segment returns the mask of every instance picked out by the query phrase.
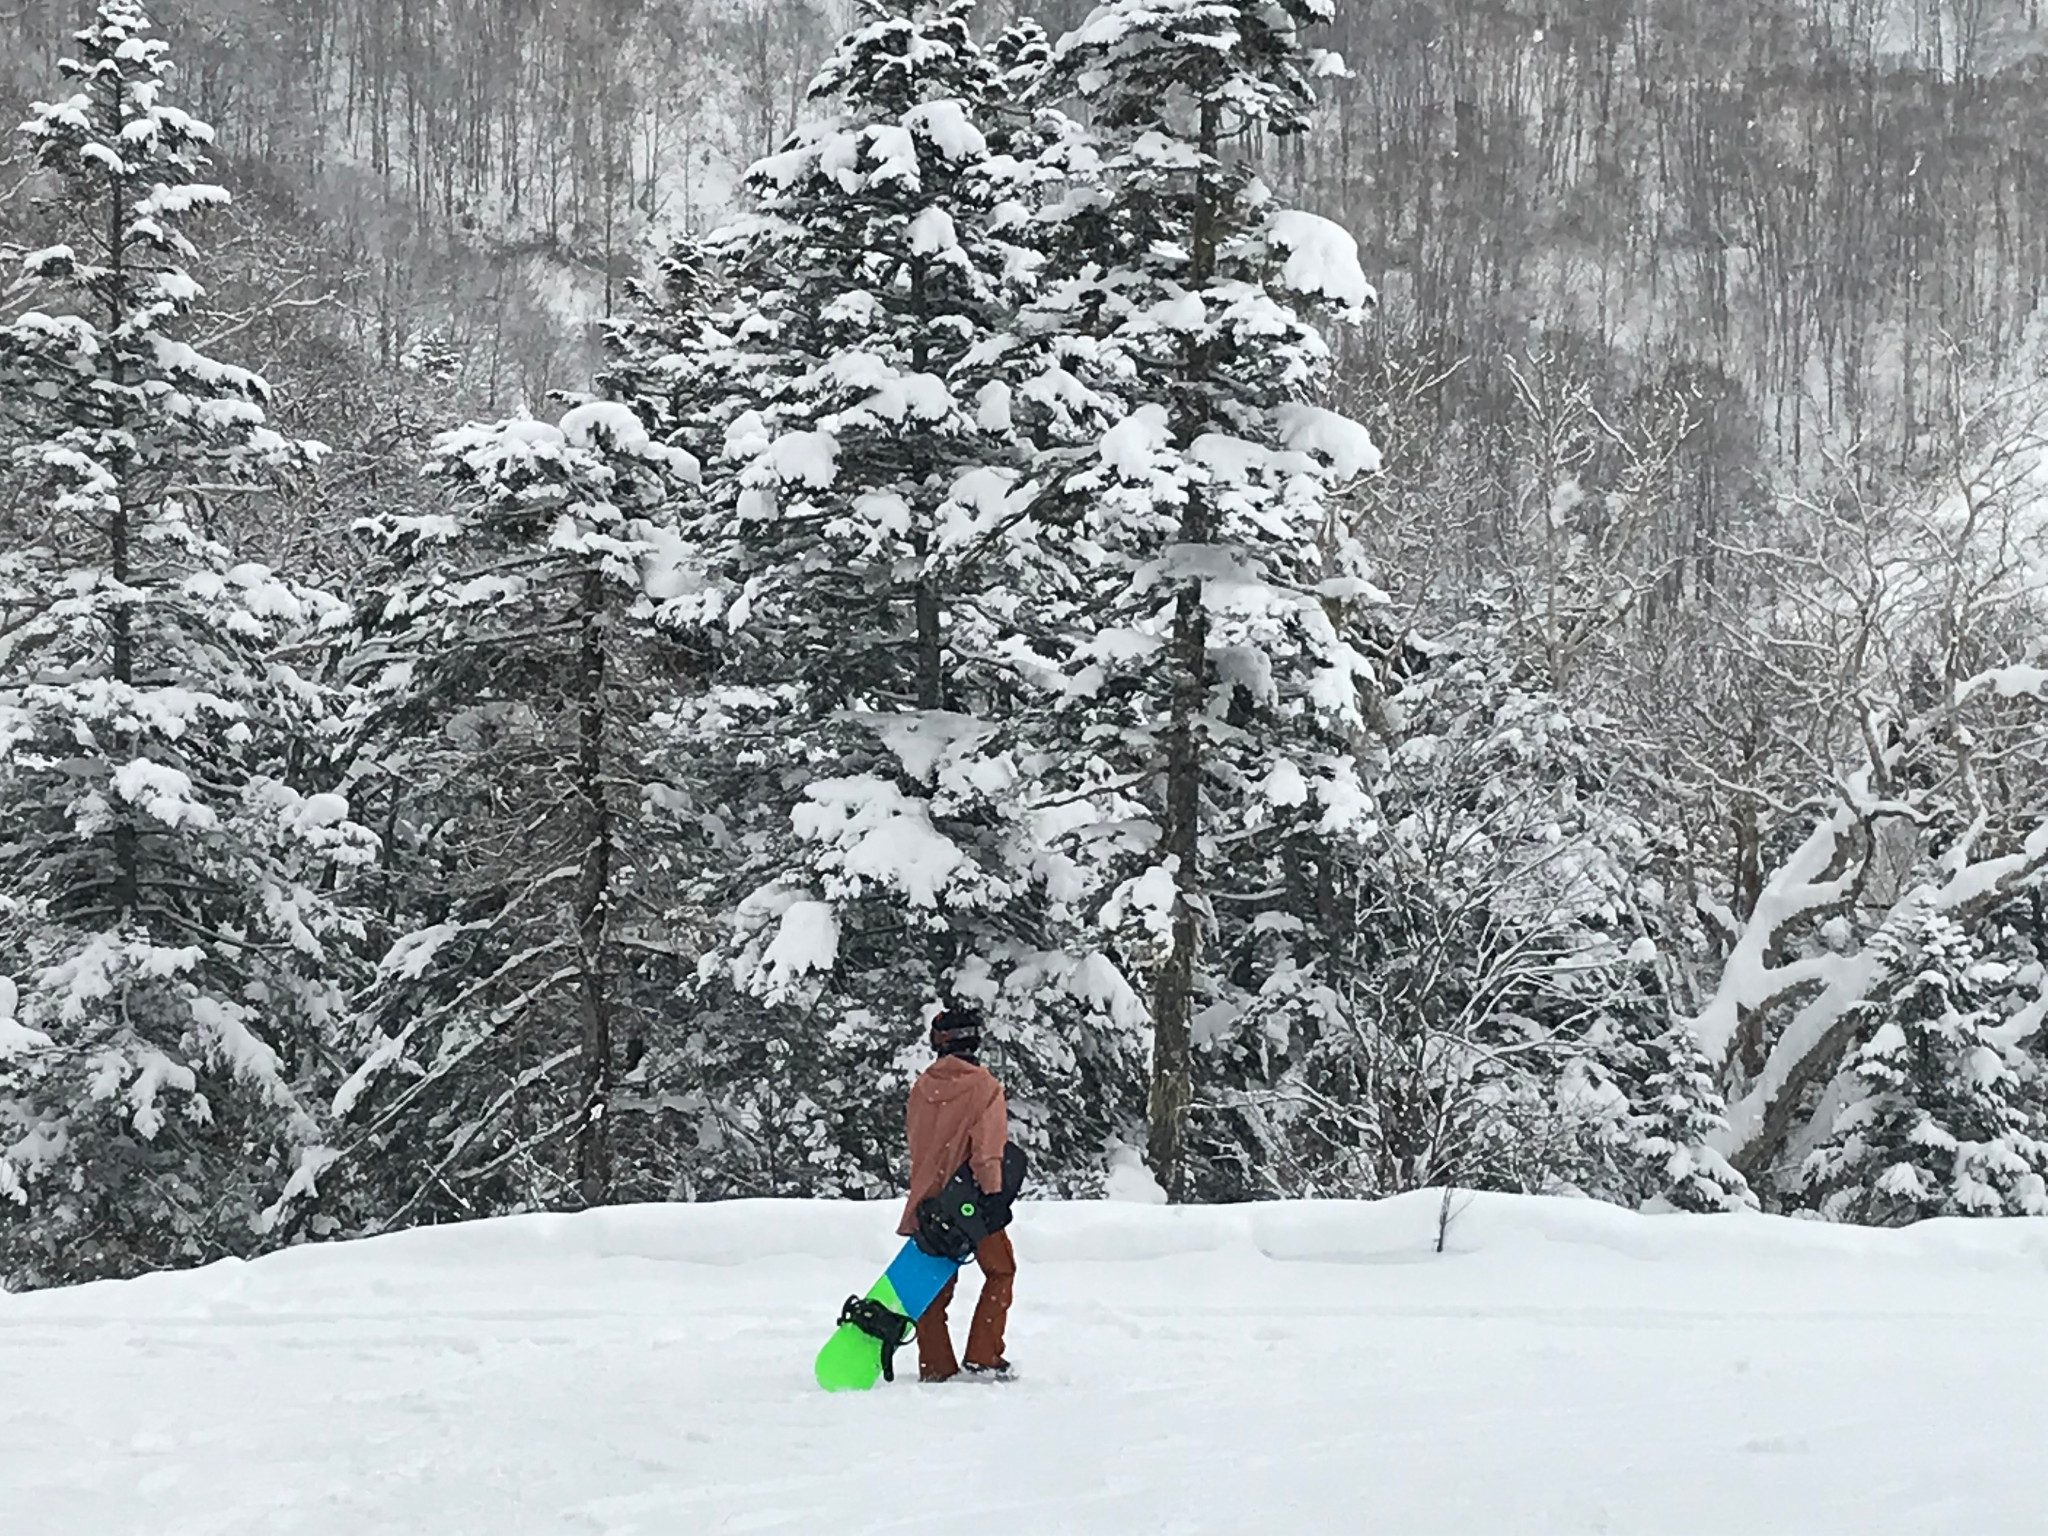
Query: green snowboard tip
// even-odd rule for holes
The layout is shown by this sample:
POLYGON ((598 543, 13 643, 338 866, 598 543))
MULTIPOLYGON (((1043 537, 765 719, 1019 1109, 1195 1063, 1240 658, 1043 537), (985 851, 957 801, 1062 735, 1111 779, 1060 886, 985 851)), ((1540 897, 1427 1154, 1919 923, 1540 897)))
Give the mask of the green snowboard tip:
MULTIPOLYGON (((852 1324, 840 1325, 819 1352, 814 1363, 814 1375, 819 1385, 827 1391, 870 1390, 882 1377, 882 1341, 852 1324)), ((886 1273, 867 1293, 868 1299, 880 1301, 900 1315, 905 1310, 886 1273)))
POLYGON ((818 1353, 814 1367, 815 1379, 827 1391, 871 1389, 881 1377, 881 1341, 849 1324, 839 1327, 818 1353))

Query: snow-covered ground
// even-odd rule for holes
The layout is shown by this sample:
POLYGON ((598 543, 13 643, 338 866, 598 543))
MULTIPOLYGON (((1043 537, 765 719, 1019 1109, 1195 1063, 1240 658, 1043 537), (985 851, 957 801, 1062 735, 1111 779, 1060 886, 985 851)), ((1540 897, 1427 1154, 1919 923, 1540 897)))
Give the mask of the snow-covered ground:
POLYGON ((1753 1217, 1644 1217, 1581 1202, 1461 1198, 1445 1255, 1432 1252, 1438 1202, 1425 1196, 1388 1202, 1173 1210, 1121 1203, 1026 1206, 1015 1229, 1021 1268, 1010 1351, 1027 1375, 1011 1387, 911 1385, 830 1397, 812 1387, 809 1362, 845 1293, 866 1285, 894 1246, 885 1207, 774 1202, 640 1208, 446 1228, 66 1292, 0 1297, 0 1530, 46 1536, 284 1536, 803 1533, 1460 1533, 1625 1532, 1759 1536, 2037 1533, 2048 1529, 2048 1221, 1938 1223, 1890 1234, 1753 1217))

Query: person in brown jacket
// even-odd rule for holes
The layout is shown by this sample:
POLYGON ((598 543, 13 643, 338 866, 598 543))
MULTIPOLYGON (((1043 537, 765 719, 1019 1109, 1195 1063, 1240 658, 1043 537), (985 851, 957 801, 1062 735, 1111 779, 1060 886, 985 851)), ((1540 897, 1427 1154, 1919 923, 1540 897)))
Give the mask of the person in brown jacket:
MULTIPOLYGON (((968 1161, 982 1192, 993 1195, 1002 1191, 1003 1156, 1007 1138, 1007 1109, 1003 1087, 977 1059, 982 1021, 973 1011, 955 1006, 941 1013, 931 1026, 930 1041, 938 1057, 914 1082, 907 1101, 906 1120, 910 1159, 910 1189, 898 1233, 907 1237, 917 1232, 916 1208, 922 1200, 937 1195, 961 1164, 968 1161)), ((1008 1231, 1000 1230, 979 1241, 974 1256, 984 1276, 971 1322, 963 1364, 970 1376, 1007 1377, 1011 1368, 1004 1356, 1004 1333, 1017 1267, 1008 1231)), ((916 1324, 920 1381, 943 1382, 959 1373, 946 1315, 958 1280, 950 1278, 916 1324)))

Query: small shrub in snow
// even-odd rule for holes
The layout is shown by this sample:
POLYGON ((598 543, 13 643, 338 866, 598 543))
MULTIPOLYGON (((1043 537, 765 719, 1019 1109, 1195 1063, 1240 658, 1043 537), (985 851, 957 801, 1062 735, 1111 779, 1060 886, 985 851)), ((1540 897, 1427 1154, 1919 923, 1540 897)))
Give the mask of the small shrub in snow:
POLYGON ((1725 1107, 1706 1058, 1689 1026, 1681 1019, 1655 1044, 1656 1062, 1643 1084, 1641 1108, 1631 1122, 1634 1149, 1640 1166, 1639 1198, 1687 1211, 1708 1212, 1758 1208, 1758 1200, 1742 1176, 1713 1145, 1713 1139, 1727 1130, 1725 1107))

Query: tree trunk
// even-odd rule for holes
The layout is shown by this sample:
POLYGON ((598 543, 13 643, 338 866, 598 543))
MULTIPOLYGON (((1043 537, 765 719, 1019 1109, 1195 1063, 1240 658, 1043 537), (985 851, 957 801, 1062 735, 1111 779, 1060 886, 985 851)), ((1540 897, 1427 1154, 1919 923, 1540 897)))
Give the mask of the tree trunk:
MULTIPOLYGON (((124 345, 127 320, 124 217, 127 206, 127 186, 118 178, 108 185, 108 337, 115 339, 109 360, 112 381, 111 438, 119 442, 126 434, 124 345)), ((116 448, 115 490, 107 520, 110 580, 125 590, 132 581, 130 478, 136 463, 127 451, 116 448)), ((141 904, 140 840, 130 807, 116 800, 112 838, 115 860, 115 884, 111 903, 123 919, 141 904)), ((125 689, 134 683, 134 606, 124 598, 111 605, 109 621, 113 681, 125 689)), ((109 109, 111 136, 120 138, 125 89, 118 75, 114 79, 109 109)), ((130 730, 121 734, 122 750, 133 755, 137 735, 130 730)))
MULTIPOLYGON (((915 673, 918 707, 924 711, 944 708, 943 642, 941 625, 942 603, 938 577, 931 563, 931 538, 920 522, 911 540, 920 564, 913 597, 916 636, 915 673)), ((910 258, 908 272, 915 327, 912 337, 912 365, 918 372, 930 371, 929 258, 919 255, 910 258)), ((912 483, 923 487, 928 477, 922 452, 913 444, 910 472, 912 483)))
POLYGON ((584 856, 574 898, 579 950, 579 1002, 582 1060, 582 1107, 577 1126, 575 1151, 578 1188, 584 1206, 608 1204, 613 1189, 608 1128, 609 1102, 612 1085, 612 999, 607 938, 610 893, 612 828, 602 775, 605 714, 604 592, 602 574, 593 569, 583 573, 581 595, 582 640, 578 681, 577 795, 582 813, 584 856))
MULTIPOLYGON (((941 620, 941 598, 936 576, 928 568, 919 576, 914 593, 916 632, 916 683, 918 707, 923 710, 941 710, 944 706, 944 687, 941 620)), ((924 560, 923 539, 919 538, 920 558, 924 560)))
MULTIPOLYGON (((1177 593, 1172 651, 1174 675, 1168 742, 1168 769, 1162 853, 1173 865, 1175 892, 1169 954, 1156 979, 1153 1002, 1154 1047, 1148 1109, 1148 1163, 1157 1181, 1174 1203, 1186 1199, 1186 1127, 1193 1095, 1191 1024, 1195 992, 1195 962, 1201 935, 1199 845, 1203 758, 1199 727, 1207 686, 1208 625, 1200 578, 1185 582, 1177 593)), ((1202 167, 1196 179, 1188 286, 1202 293, 1214 273, 1216 237, 1215 185, 1209 173, 1218 153, 1221 117, 1216 101, 1203 102, 1198 133, 1202 167)), ((1204 431, 1202 388, 1209 360, 1206 344, 1198 341, 1189 350, 1185 369, 1190 405, 1180 436, 1184 446, 1204 431)), ((1199 494, 1190 494, 1182 514, 1178 540, 1185 545, 1205 544, 1213 537, 1207 504, 1199 494)))
POLYGON ((1169 955, 1156 980, 1153 1004, 1154 1047, 1148 1110, 1148 1163, 1170 1200, 1180 1202, 1186 1195, 1185 1152, 1188 1113, 1192 1098, 1191 1024, 1200 923, 1194 897, 1197 891, 1202 765, 1197 725, 1206 679, 1207 622, 1198 581, 1183 586, 1176 603, 1173 655, 1176 672, 1170 731, 1163 851, 1174 862, 1175 894, 1169 955))

